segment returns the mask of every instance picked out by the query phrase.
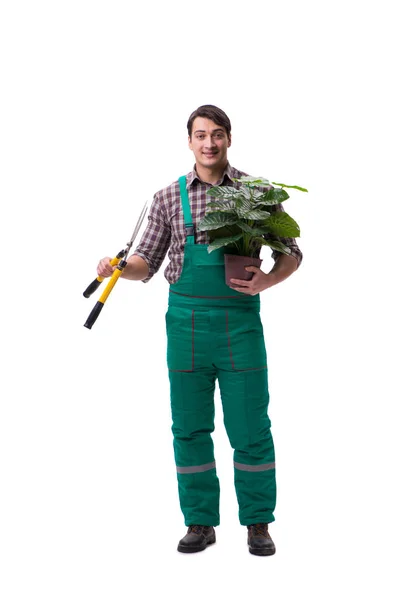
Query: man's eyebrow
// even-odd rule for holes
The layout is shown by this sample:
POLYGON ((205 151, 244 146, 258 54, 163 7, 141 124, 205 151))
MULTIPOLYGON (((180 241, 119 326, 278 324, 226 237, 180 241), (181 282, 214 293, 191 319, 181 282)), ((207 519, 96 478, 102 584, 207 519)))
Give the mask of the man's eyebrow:
MULTIPOLYGON (((213 130, 212 129, 212 133, 219 132, 224 132, 224 129, 222 128, 217 128, 213 130)), ((207 131, 203 130, 198 130, 194 131, 194 133, 204 133, 207 131)))

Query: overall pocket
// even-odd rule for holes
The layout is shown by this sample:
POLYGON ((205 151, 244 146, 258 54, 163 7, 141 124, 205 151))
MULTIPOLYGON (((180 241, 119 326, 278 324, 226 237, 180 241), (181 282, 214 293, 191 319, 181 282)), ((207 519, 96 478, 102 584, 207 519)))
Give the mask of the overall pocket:
POLYGON ((194 323, 195 315, 194 310, 187 308, 169 306, 166 316, 167 340, 167 365, 170 370, 189 372, 194 370, 194 355, 195 351, 194 342, 194 323))
POLYGON ((233 370, 238 371, 257 369, 262 369, 267 367, 267 359, 262 325, 260 314, 257 310, 235 309, 225 311, 226 327, 226 334, 230 365, 233 370))

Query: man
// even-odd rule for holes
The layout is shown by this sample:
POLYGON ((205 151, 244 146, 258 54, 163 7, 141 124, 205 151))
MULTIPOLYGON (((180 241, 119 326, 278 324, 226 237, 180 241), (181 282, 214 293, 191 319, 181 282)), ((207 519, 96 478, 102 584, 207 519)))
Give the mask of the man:
MULTIPOLYGON (((188 121, 189 147, 195 155, 194 170, 155 195, 144 234, 122 275, 126 279, 148 281, 159 269, 168 250, 169 263, 165 270, 165 276, 170 285, 169 304, 166 318, 168 343, 167 354, 171 394, 172 426, 180 503, 188 532, 179 542, 178 551, 187 553, 201 551, 216 541, 214 527, 219 524, 219 485, 211 435, 214 429, 214 392, 216 378, 219 383, 226 430, 234 453, 235 486, 239 507, 239 522, 248 528, 247 539, 250 553, 260 555, 274 555, 275 547, 268 531, 268 523, 272 522, 276 496, 274 448, 267 411, 269 401, 266 356, 260 313, 259 293, 289 277, 301 263, 302 255, 294 239, 282 238, 291 251, 291 256, 273 251, 275 263, 269 274, 256 267, 248 267, 254 274, 251 281, 232 279, 229 287, 224 282, 223 255, 227 248, 207 253, 207 233, 196 230, 196 226, 205 214, 207 202, 212 199, 205 194, 212 185, 239 185, 231 180, 245 174, 230 166, 226 155, 231 143, 231 125, 226 113, 213 105, 204 105, 193 112, 188 121)), ((113 273, 109 256, 98 264, 98 275, 106 278, 113 273)))

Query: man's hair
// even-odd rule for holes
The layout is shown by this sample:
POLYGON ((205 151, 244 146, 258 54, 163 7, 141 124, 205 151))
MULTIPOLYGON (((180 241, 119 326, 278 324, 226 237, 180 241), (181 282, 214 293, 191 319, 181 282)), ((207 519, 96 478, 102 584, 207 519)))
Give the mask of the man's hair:
POLYGON ((229 138, 231 134, 231 124, 229 119, 225 112, 219 108, 213 105, 203 105, 196 109, 190 116, 187 125, 189 137, 191 138, 192 133, 192 129, 194 120, 198 117, 206 118, 211 120, 218 125, 224 128, 229 138))

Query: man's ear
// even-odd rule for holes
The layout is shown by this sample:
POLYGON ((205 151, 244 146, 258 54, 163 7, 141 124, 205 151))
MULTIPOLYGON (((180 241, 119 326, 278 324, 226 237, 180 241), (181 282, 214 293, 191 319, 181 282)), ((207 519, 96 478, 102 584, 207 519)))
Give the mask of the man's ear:
POLYGON ((188 136, 188 146, 191 151, 192 149, 191 136, 188 136))
POLYGON ((229 135, 228 140, 228 148, 231 147, 231 135, 229 135))

